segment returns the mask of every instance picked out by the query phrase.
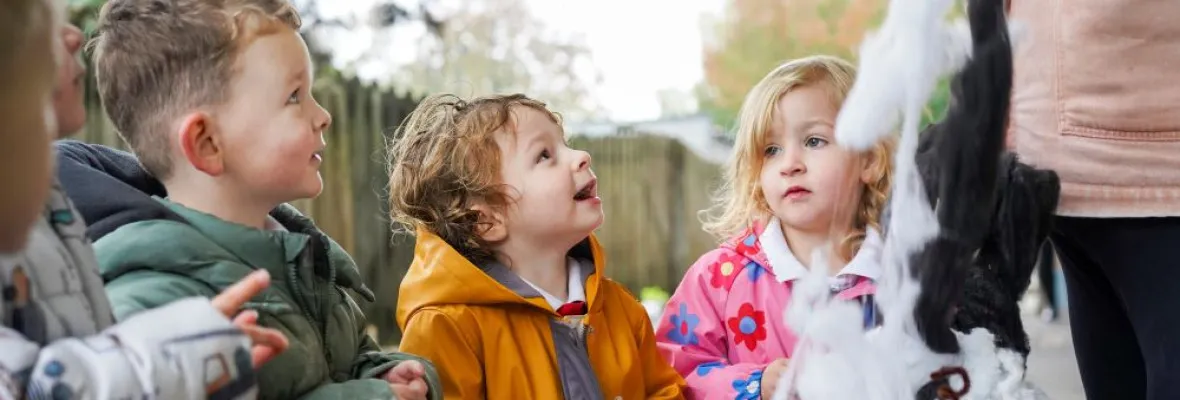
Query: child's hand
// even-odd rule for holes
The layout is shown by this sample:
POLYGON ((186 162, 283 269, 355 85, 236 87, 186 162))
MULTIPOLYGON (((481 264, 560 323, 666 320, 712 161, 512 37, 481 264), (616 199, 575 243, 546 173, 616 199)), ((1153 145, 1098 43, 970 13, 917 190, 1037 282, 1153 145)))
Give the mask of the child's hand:
POLYGON ((425 375, 425 367, 420 362, 413 360, 408 360, 397 364, 386 372, 383 377, 387 382, 395 384, 408 384, 415 380, 422 380, 425 375))
POLYGON ((384 374, 383 378, 390 383, 391 390, 396 394, 398 399, 418 399, 425 400, 428 391, 428 387, 424 381, 425 371, 425 367, 418 361, 410 360, 399 363, 384 374))
POLYGON ((258 368, 286 350, 289 344, 287 339, 281 332, 274 329, 262 327, 257 325, 258 313, 252 310, 247 310, 235 316, 232 323, 250 337, 252 344, 251 354, 252 352, 253 367, 258 368))
POLYGON ((423 379, 417 379, 408 384, 401 384, 391 383, 390 388, 398 400, 426 400, 427 396, 428 388, 423 379))
POLYGON ((237 312, 245 302, 259 293, 269 285, 269 274, 264 269, 252 273, 223 291, 211 300, 212 305, 228 318, 232 318, 233 324, 250 337, 252 344, 251 352, 254 367, 257 368, 269 361, 279 354, 286 350, 289 343, 286 337, 280 332, 273 329, 257 326, 258 313, 252 310, 240 313, 237 312))
POLYGON ((770 399, 773 397, 782 374, 786 372, 788 365, 789 359, 785 358, 780 358, 768 365, 764 370, 761 379, 761 399, 770 399))

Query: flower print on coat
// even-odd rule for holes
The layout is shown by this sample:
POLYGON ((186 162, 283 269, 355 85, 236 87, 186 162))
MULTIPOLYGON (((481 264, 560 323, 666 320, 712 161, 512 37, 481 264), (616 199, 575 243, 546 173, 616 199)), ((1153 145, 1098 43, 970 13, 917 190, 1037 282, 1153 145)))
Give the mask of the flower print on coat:
POLYGON ((729 253, 721 256, 711 267, 710 286, 725 290, 729 290, 742 268, 740 267, 750 262, 744 257, 735 253, 729 253))
POLYGON ((746 379, 740 379, 734 380, 732 384, 734 389, 738 393, 735 397, 736 400, 758 400, 761 396, 761 381, 763 372, 759 370, 754 372, 746 379))
POLYGON ((762 311, 756 311, 751 303, 745 303, 739 308, 737 317, 732 317, 728 319, 728 326, 734 337, 734 342, 739 345, 744 344, 748 350, 753 351, 757 346, 758 342, 766 339, 767 335, 765 325, 765 313, 762 311))
POLYGON ((756 262, 750 261, 745 268, 746 274, 750 282, 755 282, 762 276, 766 274, 766 269, 757 264, 756 262))
MULTIPOLYGON (((790 358, 798 339, 786 322, 782 311, 789 306, 792 295, 792 284, 776 275, 762 249, 764 244, 759 237, 763 233, 759 226, 752 226, 743 232, 728 239, 717 248, 699 257, 688 270, 665 307, 665 315, 682 314, 681 318, 662 317, 657 330, 660 354, 684 377, 689 388, 685 397, 691 400, 716 399, 760 399, 762 371, 773 359, 790 358), (695 314, 691 331, 697 344, 686 345, 677 340, 689 333, 679 336, 676 332, 688 318, 683 303, 695 314), (722 267, 727 261, 732 265, 722 267)), ((836 295, 842 300, 857 301, 840 296, 872 294, 873 290, 870 284, 864 294, 851 289, 836 295)), ((855 257, 872 256, 877 252, 862 252, 855 257)))
POLYGON ((694 345, 698 343, 698 339, 694 331, 699 322, 699 317, 689 312, 686 302, 679 305, 679 313, 670 315, 670 321, 673 327, 667 334, 668 338, 677 343, 684 345, 694 345))
POLYGON ((726 365, 719 361, 714 361, 701 364, 696 368, 696 374, 699 376, 706 376, 712 371, 716 369, 722 368, 726 365))
POLYGON ((761 253, 761 247, 758 241, 758 232, 753 230, 749 231, 743 239, 734 243, 734 251, 740 254, 747 254, 749 255, 761 253))

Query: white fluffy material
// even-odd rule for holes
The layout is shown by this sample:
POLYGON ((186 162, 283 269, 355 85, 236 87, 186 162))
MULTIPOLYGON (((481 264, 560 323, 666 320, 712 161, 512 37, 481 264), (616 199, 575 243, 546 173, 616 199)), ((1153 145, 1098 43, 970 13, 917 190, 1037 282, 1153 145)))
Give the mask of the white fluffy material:
POLYGON ((896 344, 903 343, 907 337, 896 332, 896 324, 883 326, 867 335, 862 329, 860 307, 849 302, 832 300, 828 294, 826 256, 818 251, 813 257, 810 274, 796 281, 785 318, 800 337, 787 370, 781 378, 773 400, 802 399, 850 399, 889 400, 913 397, 915 380, 907 376, 906 371, 910 369, 904 355, 911 352, 900 352, 896 344))
MULTIPOLYGON (((930 373, 947 366, 964 366, 972 385, 966 399, 1041 399, 1045 396, 1024 384, 1023 362, 1017 353, 995 349, 992 334, 982 329, 958 335, 963 351, 956 355, 934 354, 921 339, 911 315, 921 286, 911 273, 909 257, 940 232, 936 215, 927 200, 915 162, 921 113, 939 78, 959 70, 971 55, 971 38, 965 22, 948 23, 943 19, 954 0, 892 0, 880 31, 869 34, 861 47, 858 78, 837 119, 836 136, 842 147, 866 150, 891 131, 901 113, 902 134, 895 160, 896 178, 892 193, 891 215, 883 255, 883 276, 879 279, 876 299, 884 319, 881 327, 864 333, 858 305, 830 299, 827 284, 827 256, 822 250, 812 255, 811 274, 795 282, 792 298, 785 317, 799 338, 787 371, 781 377, 774 400, 804 400, 849 399, 889 400, 912 399, 920 387, 930 381, 930 373)), ((962 382, 952 378, 952 387, 961 388, 962 382)))
POLYGON ((858 77, 836 121, 836 139, 841 145, 854 150, 867 150, 895 127, 899 111, 903 114, 902 127, 903 135, 917 131, 922 111, 941 77, 957 71, 967 60, 971 51, 971 37, 965 23, 950 24, 944 18, 954 4, 954 0, 892 0, 889 5, 886 17, 878 31, 868 33, 860 46, 858 77))
MULTIPOLYGON (((773 400, 819 400, 834 399, 911 400, 920 387, 929 381, 931 373, 945 366, 961 366, 967 371, 971 386, 964 400, 1044 400, 1048 397, 1024 381, 1023 361, 1018 353, 995 347, 992 333, 978 328, 967 334, 955 332, 963 351, 955 355, 935 354, 929 350, 915 332, 904 329, 905 324, 889 321, 867 333, 862 330, 860 308, 853 303, 830 299, 820 284, 827 280, 821 273, 814 273, 798 281, 786 319, 799 324, 796 331, 800 338, 786 372, 781 378, 773 400)), ((955 390, 963 388, 962 381, 952 376, 950 384, 955 390)), ((815 263, 812 271, 822 271, 823 264, 815 263)))

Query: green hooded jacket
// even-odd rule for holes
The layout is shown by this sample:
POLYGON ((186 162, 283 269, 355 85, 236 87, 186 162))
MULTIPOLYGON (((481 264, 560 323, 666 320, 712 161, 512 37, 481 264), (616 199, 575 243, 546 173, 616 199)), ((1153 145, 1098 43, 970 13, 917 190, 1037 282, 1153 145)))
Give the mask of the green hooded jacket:
POLYGON ((122 226, 94 243, 100 267, 116 318, 122 320, 139 312, 190 296, 212 297, 259 267, 269 270, 272 285, 244 306, 259 313, 258 325, 277 329, 288 337, 290 348, 258 370, 259 399, 394 399, 388 383, 381 378, 387 370, 401 361, 416 360, 426 365, 430 399, 442 399, 442 391, 437 371, 429 361, 409 354, 383 352, 366 331, 366 318, 346 289, 373 301, 373 293, 364 285, 353 259, 337 244, 317 229, 313 222, 286 204, 270 213, 287 231, 251 229, 162 199, 155 198, 186 221, 160 219, 139 221, 122 226))

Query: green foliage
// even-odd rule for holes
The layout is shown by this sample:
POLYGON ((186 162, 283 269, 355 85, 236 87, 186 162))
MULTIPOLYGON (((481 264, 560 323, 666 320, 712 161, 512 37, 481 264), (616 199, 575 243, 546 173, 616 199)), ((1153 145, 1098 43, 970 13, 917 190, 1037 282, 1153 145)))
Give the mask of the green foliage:
POLYGON ((927 104, 921 125, 923 128, 933 122, 941 120, 945 116, 950 99, 949 80, 944 78, 939 83, 927 104))
POLYGON ((879 11, 886 3, 882 0, 730 0, 724 15, 707 34, 714 38, 704 48, 704 85, 698 92, 701 110, 712 116, 717 124, 731 128, 747 92, 773 68, 788 60, 816 54, 827 54, 853 60, 855 47, 871 22, 878 19, 879 11))
POLYGON ((68 17, 70 22, 78 27, 88 36, 92 35, 97 27, 97 23, 98 13, 106 0, 69 0, 68 5, 68 17))
POLYGON ((816 10, 820 18, 826 24, 828 35, 835 36, 838 32, 839 27, 835 22, 838 18, 844 14, 849 4, 850 0, 830 0, 817 5, 816 10))
POLYGON ((654 301, 662 303, 665 303, 669 300, 670 296, 664 288, 657 286, 648 286, 641 289, 639 297, 641 301, 654 301))
MULTIPOLYGON (((732 128, 745 94, 767 73, 782 62, 790 59, 819 54, 836 55, 855 62, 855 51, 866 32, 879 26, 887 11, 887 0, 729 0, 723 18, 708 32, 716 36, 716 44, 706 45, 704 62, 705 78, 696 91, 701 111, 711 116, 715 123, 726 128, 732 128)), ((949 98, 948 81, 942 80, 928 103, 922 126, 944 117, 949 98)), ((962 6, 954 7, 948 18, 962 17, 962 11, 962 6)))

